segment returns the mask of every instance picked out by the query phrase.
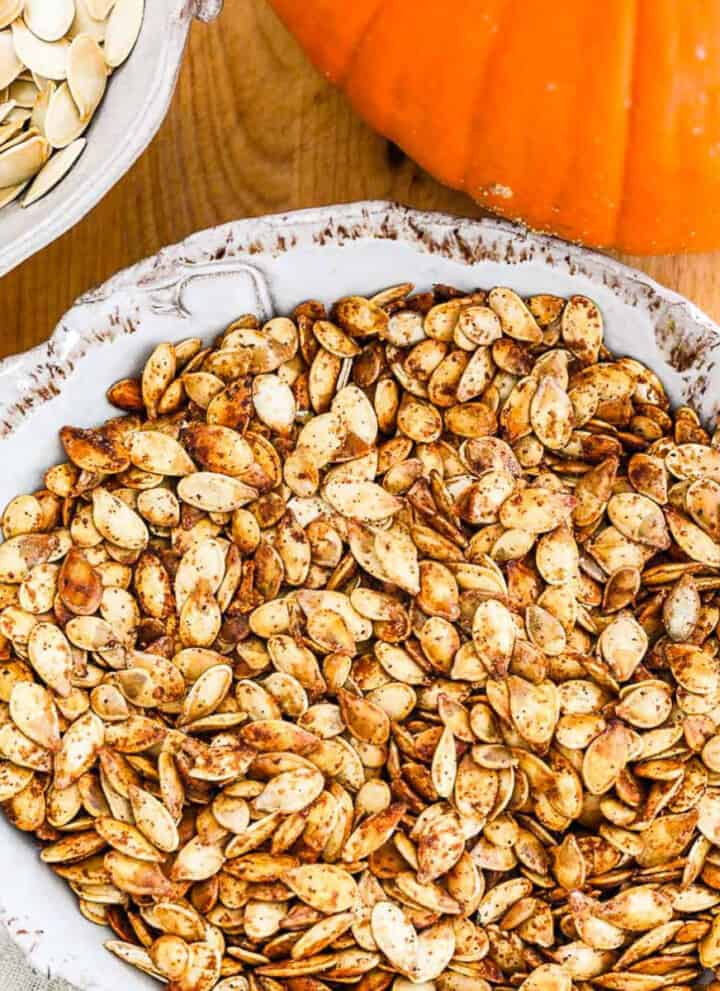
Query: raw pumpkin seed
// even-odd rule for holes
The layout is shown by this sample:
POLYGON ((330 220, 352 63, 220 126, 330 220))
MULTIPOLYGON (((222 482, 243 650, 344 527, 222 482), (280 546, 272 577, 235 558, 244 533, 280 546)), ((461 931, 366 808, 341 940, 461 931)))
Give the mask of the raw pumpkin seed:
POLYGON ((0 3, 0 122, 0 209, 15 200, 33 180, 21 203, 27 209, 54 188, 74 166, 87 144, 81 137, 102 102, 110 75, 129 57, 141 32, 145 0, 6 0, 0 3))

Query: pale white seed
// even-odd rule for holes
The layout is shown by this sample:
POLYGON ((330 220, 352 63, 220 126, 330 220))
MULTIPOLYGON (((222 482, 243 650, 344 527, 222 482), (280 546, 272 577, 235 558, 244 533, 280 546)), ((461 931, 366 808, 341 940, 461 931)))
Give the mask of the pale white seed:
POLYGON ((34 179, 23 200, 22 206, 27 207, 45 195, 57 185, 73 167, 84 150, 87 143, 84 138, 80 138, 59 152, 50 159, 34 179))
POLYGON ((82 120, 90 118, 103 98, 107 84, 107 69, 102 50, 98 42, 88 35, 79 35, 72 40, 68 56, 67 81, 72 96, 82 120))
POLYGON ((75 7, 74 0, 25 0, 23 14, 25 22, 36 37, 47 42, 56 42, 63 38, 69 30, 75 17, 75 7))
POLYGON ((70 44, 65 38, 57 41, 45 41, 38 37, 30 30, 21 18, 12 23, 12 36, 17 56, 28 69, 48 79, 63 80, 67 77, 67 67, 70 44))
POLYGON ((144 13, 144 0, 116 0, 109 17, 106 33, 104 51, 107 64, 114 68, 120 66, 129 56, 137 41, 142 25, 144 13))

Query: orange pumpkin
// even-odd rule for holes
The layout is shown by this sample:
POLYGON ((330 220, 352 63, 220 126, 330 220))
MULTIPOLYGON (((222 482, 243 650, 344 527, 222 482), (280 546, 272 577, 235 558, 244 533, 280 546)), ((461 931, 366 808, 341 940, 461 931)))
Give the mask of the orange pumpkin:
POLYGON ((346 93, 361 115, 444 183, 468 191, 479 203, 503 215, 571 239, 643 253, 720 248, 720 0, 270 0, 319 68, 346 93))

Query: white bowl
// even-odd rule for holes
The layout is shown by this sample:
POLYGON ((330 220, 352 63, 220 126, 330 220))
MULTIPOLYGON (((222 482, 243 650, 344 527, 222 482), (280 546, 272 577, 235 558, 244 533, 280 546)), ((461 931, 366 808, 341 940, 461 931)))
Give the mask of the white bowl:
POLYGON ((143 27, 133 54, 111 80, 106 96, 87 133, 88 145, 74 168, 49 194, 25 210, 18 201, 0 210, 0 277, 62 234, 84 217, 128 170, 149 144, 165 118, 175 86, 192 18, 209 21, 219 13, 223 0, 147 0, 143 27))
MULTIPOLYGON (((0 363, 0 508, 15 494, 40 487, 44 468, 64 458, 56 434, 62 424, 89 426, 114 413, 103 398, 106 387, 119 378, 137 373, 155 343, 190 336, 213 337, 239 314, 251 311, 264 318, 272 312, 284 312, 310 296, 328 301, 348 293, 370 293, 394 283, 410 281, 423 288, 442 281, 466 289, 507 284, 522 293, 588 294, 600 304, 605 318, 607 343, 615 352, 640 358, 659 374, 674 402, 692 402, 708 420, 716 414, 720 387, 720 329, 690 303, 613 260, 552 239, 529 234, 498 220, 469 221, 411 211, 385 203, 366 203, 238 222, 202 232, 122 273, 78 301, 45 345, 0 363)), ((68 980, 84 991, 139 991, 158 985, 114 959, 101 948, 107 932, 84 921, 77 911, 74 895, 39 862, 37 846, 2 820, 0 826, 0 915, 34 967, 68 980)))

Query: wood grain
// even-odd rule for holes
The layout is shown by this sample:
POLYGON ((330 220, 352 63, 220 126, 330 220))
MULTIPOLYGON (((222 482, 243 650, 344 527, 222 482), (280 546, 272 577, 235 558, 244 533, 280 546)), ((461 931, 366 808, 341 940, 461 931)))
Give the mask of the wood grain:
MULTIPOLYGON (((46 338, 75 297, 120 269, 197 230, 242 217, 309 206, 372 198, 394 199, 419 208, 443 210, 463 216, 481 213, 470 200, 441 186, 358 120, 348 104, 314 71, 264 0, 226 0, 225 12, 214 25, 194 27, 173 106, 163 128, 143 158, 94 211, 72 231, 0 281, 0 355, 23 350, 46 338)), ((703 255, 626 259, 690 298, 720 321, 720 253, 703 255)))

